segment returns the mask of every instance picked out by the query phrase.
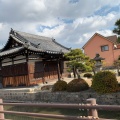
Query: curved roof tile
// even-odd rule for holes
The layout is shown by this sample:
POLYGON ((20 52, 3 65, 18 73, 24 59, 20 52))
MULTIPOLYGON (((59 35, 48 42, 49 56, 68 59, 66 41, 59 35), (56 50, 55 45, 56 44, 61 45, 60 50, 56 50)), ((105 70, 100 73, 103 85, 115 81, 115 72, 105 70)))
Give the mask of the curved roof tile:
POLYGON ((11 54, 16 53, 19 51, 24 49, 24 47, 15 47, 17 48, 13 48, 2 52, 0 52, 0 57, 3 56, 11 54))
POLYGON ((44 51, 50 51, 61 52, 61 50, 64 54, 65 53, 69 52, 69 48, 67 48, 62 45, 58 43, 54 40, 52 38, 40 36, 27 33, 23 32, 15 31, 13 33, 14 37, 15 37, 20 40, 20 41, 25 43, 26 42, 30 42, 30 43, 32 47, 30 48, 33 48, 37 50, 38 49, 39 50, 40 49, 44 51), (39 44, 39 48, 38 46, 39 44))

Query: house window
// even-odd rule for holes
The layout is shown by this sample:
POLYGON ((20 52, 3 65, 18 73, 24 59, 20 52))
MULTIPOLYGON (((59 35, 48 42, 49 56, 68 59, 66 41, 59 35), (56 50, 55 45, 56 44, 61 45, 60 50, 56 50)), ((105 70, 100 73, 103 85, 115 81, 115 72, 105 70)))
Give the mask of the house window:
POLYGON ((108 45, 103 45, 105 46, 101 46, 101 51, 108 51, 109 49, 108 45))

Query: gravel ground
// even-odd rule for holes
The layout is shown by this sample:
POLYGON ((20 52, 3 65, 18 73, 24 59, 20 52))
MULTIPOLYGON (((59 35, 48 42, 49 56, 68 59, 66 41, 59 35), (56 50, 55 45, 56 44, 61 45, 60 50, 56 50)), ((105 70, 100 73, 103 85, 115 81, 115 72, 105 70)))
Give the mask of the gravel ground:
MULTIPOLYGON (((64 77, 62 80, 66 81, 68 83, 75 78, 71 77, 73 78, 70 78, 64 77)), ((47 83, 46 85, 52 85, 58 80, 56 79, 53 80, 47 83)), ((82 77, 87 83, 91 86, 91 79, 84 78, 82 77)), ((45 84, 41 84, 41 85, 45 85, 45 84)))
MULTIPOLYGON (((80 77, 82 78, 87 82, 90 87, 92 83, 91 79, 92 80, 93 79, 84 78, 86 77, 80 77)), ((70 78, 65 77, 62 79, 68 83, 75 78, 72 78, 74 77, 70 78)), ((47 84, 52 85, 58 80, 56 79, 55 79, 51 81, 47 83, 47 84)), ((120 83, 120 77, 117 77, 118 82, 120 83)), ((44 85, 45 85, 45 84, 41 84, 44 85)))
POLYGON ((117 76, 117 80, 120 84, 120 75, 118 78, 117 76))

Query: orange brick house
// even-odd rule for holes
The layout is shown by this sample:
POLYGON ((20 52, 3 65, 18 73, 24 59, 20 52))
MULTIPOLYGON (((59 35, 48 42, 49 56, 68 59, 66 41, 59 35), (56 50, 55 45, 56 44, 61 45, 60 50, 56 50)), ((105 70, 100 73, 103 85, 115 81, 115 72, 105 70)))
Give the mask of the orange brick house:
POLYGON ((101 57, 105 58, 104 63, 105 66, 109 66, 113 65, 114 61, 117 60, 120 55, 120 44, 117 43, 117 37, 116 35, 105 37, 97 33, 95 33, 88 41, 83 47, 84 51, 85 54, 91 58, 91 59, 95 57, 96 53, 99 53, 101 57))

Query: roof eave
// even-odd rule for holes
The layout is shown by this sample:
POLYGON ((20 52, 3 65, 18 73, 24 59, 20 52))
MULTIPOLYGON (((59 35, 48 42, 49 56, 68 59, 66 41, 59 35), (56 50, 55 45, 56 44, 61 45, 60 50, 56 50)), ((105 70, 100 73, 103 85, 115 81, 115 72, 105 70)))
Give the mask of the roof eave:
POLYGON ((115 44, 115 43, 109 40, 109 39, 98 33, 95 33, 86 43, 82 48, 83 49, 84 49, 86 45, 90 42, 95 35, 98 35, 104 38, 110 42, 114 44, 115 44))

